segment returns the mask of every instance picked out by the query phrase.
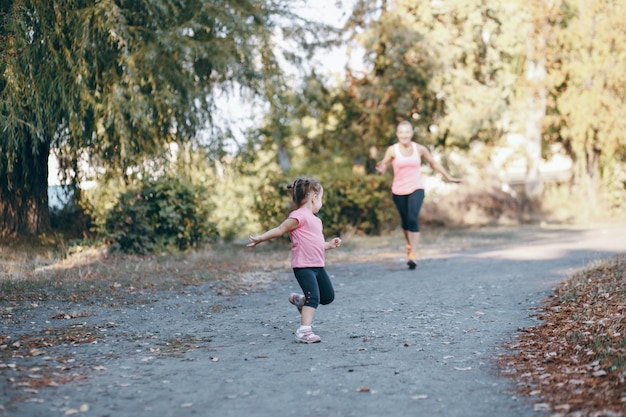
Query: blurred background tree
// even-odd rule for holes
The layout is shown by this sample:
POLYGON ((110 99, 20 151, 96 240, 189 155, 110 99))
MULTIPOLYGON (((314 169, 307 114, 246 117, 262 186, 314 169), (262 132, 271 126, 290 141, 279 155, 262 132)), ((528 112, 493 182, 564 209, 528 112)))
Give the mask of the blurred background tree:
POLYGON ((582 195, 586 205, 595 211, 606 205, 622 212, 626 207, 626 134, 626 29, 623 23, 626 18, 626 5, 623 1, 602 0, 588 1, 576 0, 572 1, 556 1, 554 7, 558 12, 550 19, 555 32, 554 41, 548 45, 549 51, 546 57, 550 90, 549 101, 549 110, 544 129, 544 139, 546 143, 561 143, 574 162, 574 168, 572 186, 582 195))

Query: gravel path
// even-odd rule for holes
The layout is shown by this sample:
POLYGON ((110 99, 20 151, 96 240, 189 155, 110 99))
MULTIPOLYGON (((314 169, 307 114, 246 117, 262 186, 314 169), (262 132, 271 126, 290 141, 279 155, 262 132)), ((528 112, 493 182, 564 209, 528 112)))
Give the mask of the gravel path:
POLYGON ((2 363, 0 416, 48 417, 69 415, 100 416, 214 416, 218 417, 359 416, 463 416, 543 417, 550 413, 534 411, 532 402, 514 395, 514 381, 500 375, 494 362, 506 342, 513 339, 517 330, 537 324, 532 312, 560 281, 593 261, 626 251, 626 225, 587 231, 569 231, 498 248, 467 250, 436 254, 422 260, 416 271, 407 270, 402 260, 351 264, 327 264, 337 292, 334 304, 319 307, 313 327, 323 342, 311 345, 296 344, 292 336, 300 318, 296 309, 286 301, 289 293, 299 290, 290 270, 280 272, 267 290, 243 296, 218 296, 207 286, 194 287, 187 293, 152 294, 150 302, 106 307, 101 304, 72 306, 78 314, 66 320, 50 319, 70 307, 56 302, 4 310, 0 334, 11 335, 13 340, 26 333, 37 333, 49 327, 72 326, 97 332, 96 341, 50 348, 40 355, 2 363), (74 374, 74 380, 56 387, 24 388, 16 385, 16 378, 25 373, 33 379, 74 374))

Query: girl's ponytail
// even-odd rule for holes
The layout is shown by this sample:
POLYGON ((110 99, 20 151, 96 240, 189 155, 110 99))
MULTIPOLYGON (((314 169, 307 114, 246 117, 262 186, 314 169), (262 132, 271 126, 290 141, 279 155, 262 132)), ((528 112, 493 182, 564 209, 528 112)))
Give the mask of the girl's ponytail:
POLYGON ((291 191, 291 195, 293 203, 298 207, 302 205, 307 196, 311 192, 318 192, 322 189, 320 182, 314 179, 303 177, 295 180, 293 184, 287 185, 287 189, 291 191))

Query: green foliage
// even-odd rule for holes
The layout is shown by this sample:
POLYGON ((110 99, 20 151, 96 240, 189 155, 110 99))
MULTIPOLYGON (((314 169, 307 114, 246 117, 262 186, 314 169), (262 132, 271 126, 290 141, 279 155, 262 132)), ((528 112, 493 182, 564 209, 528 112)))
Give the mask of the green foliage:
POLYGON ((358 175, 349 174, 341 176, 322 176, 322 182, 324 186, 324 204, 319 214, 324 223, 325 233, 328 237, 348 232, 353 232, 370 235, 375 235, 396 227, 397 213, 391 197, 391 182, 390 177, 384 177, 369 175, 358 175))
POLYGON ((266 178, 258 187, 255 191, 255 196, 252 208, 259 218, 259 223, 262 230, 268 230, 276 226, 286 219, 290 210, 294 208, 286 186, 294 181, 278 174, 277 176, 266 178))
POLYGON ((358 128, 367 148, 371 145, 387 146, 393 137, 396 123, 401 119, 410 119, 414 123, 419 141, 437 146, 455 146, 466 149, 473 140, 491 142, 502 132, 498 125, 512 99, 516 80, 520 72, 516 63, 524 44, 523 34, 511 29, 520 25, 519 11, 497 0, 460 0, 456 2, 419 2, 401 0, 379 8, 379 1, 360 1, 345 29, 365 50, 365 72, 357 75, 348 74, 346 93, 342 102, 348 121, 353 120, 352 112, 360 119, 358 125, 349 126, 350 131, 358 128))
MULTIPOLYGON (((393 222, 397 219, 396 209, 391 198, 391 185, 389 177, 353 174, 348 172, 336 170, 322 174, 318 177, 324 188, 323 206, 318 214, 324 224, 324 233, 327 238, 348 233, 377 234, 396 226, 393 222)), ((253 209, 259 216, 262 227, 266 230, 276 226, 286 219, 290 210, 294 209, 286 187, 294 179, 281 176, 267 181, 259 187, 253 209)))
POLYGON ((257 215, 251 209, 254 198, 254 189, 261 179, 267 176, 269 172, 276 172, 277 168, 266 162, 272 157, 259 152, 257 156, 258 165, 251 165, 241 157, 225 157, 219 160, 212 160, 205 149, 188 146, 181 146, 176 154, 176 160, 171 166, 167 166, 167 170, 195 185, 203 188, 207 191, 199 196, 199 203, 207 208, 209 222, 214 224, 220 239, 224 241, 231 241, 247 237, 258 229, 257 215), (256 175, 252 175, 251 171, 254 167, 256 175))
POLYGON ((626 213, 626 162, 625 160, 626 154, 622 155, 603 155, 604 159, 609 159, 609 161, 603 161, 602 165, 602 178, 604 185, 603 189, 605 195, 604 197, 608 206, 609 210, 617 214, 622 214, 626 213))
POLYGON ((104 225, 104 232, 112 250, 120 250, 126 252, 144 253, 159 250, 187 250, 204 241, 217 238, 216 226, 208 221, 208 212, 206 206, 201 203, 199 197, 208 192, 204 188, 190 184, 176 177, 171 176, 143 182, 140 187, 124 192, 119 196, 117 204, 108 212, 104 225))
MULTIPOLYGON (((271 164, 265 165, 266 160, 271 157, 259 154, 260 166, 254 166, 256 175, 250 173, 251 166, 240 158, 225 158, 220 161, 213 161, 207 155, 204 149, 191 146, 180 146, 171 157, 150 165, 150 170, 155 173, 157 165, 162 176, 169 179, 174 176, 184 185, 196 191, 196 209, 206 213, 207 220, 215 230, 210 237, 226 241, 245 238, 259 229, 257 213, 252 210, 256 187, 260 180, 278 169, 271 164)), ((106 221, 113 207, 120 204, 119 199, 123 192, 132 190, 137 191, 145 186, 146 180, 136 180, 129 186, 119 179, 110 179, 97 187, 85 191, 82 205, 91 218, 97 233, 106 230, 106 221)), ((143 177, 150 174, 142 173, 143 177)))
POLYGON ((549 116, 546 120, 547 130, 550 134, 549 140, 563 143, 575 162, 574 185, 579 193, 583 193, 588 204, 594 207, 600 203, 601 188, 606 188, 614 205, 623 205, 626 194, 622 177, 625 170, 626 140, 624 133, 626 129, 626 72, 623 67, 626 54, 626 33, 623 29, 623 23, 626 19, 626 5, 623 1, 601 0, 590 2, 563 1, 558 2, 551 20, 553 39, 549 43, 550 49, 547 55, 548 87, 550 91, 549 116))

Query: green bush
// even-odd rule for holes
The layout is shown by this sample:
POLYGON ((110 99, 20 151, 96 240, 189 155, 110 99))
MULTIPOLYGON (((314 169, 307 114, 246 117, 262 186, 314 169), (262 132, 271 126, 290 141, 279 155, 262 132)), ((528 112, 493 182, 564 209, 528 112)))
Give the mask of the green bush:
POLYGON ((170 176, 145 181, 137 188, 122 193, 114 207, 108 211, 104 225, 104 232, 112 250, 118 250, 126 252, 144 253, 159 250, 167 250, 171 249, 186 250, 203 241, 217 238, 216 226, 208 220, 208 204, 200 198, 208 192, 204 187, 185 182, 179 178, 170 176))
POLYGON ((283 177, 278 177, 274 178, 266 178, 258 188, 256 192, 252 207, 252 211, 258 215, 260 225, 263 230, 267 230, 276 226, 282 222, 287 216, 290 210, 294 209, 286 186, 293 182, 283 177))
MULTIPOLYGON (((385 177, 334 172, 318 177, 324 188, 324 205, 318 214, 324 224, 324 232, 327 237, 353 232, 369 235, 375 235, 397 226, 397 213, 391 197, 391 178, 385 177)), ((259 187, 257 197, 254 203, 254 211, 258 214, 262 226, 266 230, 279 224, 284 220, 292 209, 290 197, 286 187, 294 179, 283 177, 269 179, 259 187)))
POLYGON ((324 205, 318 214, 324 223, 325 232, 328 236, 341 234, 349 231, 369 235, 377 235, 392 228, 397 226, 397 212, 391 197, 391 181, 389 177, 384 177, 368 175, 355 175, 350 174, 342 176, 336 176, 321 179, 324 189, 324 205))

